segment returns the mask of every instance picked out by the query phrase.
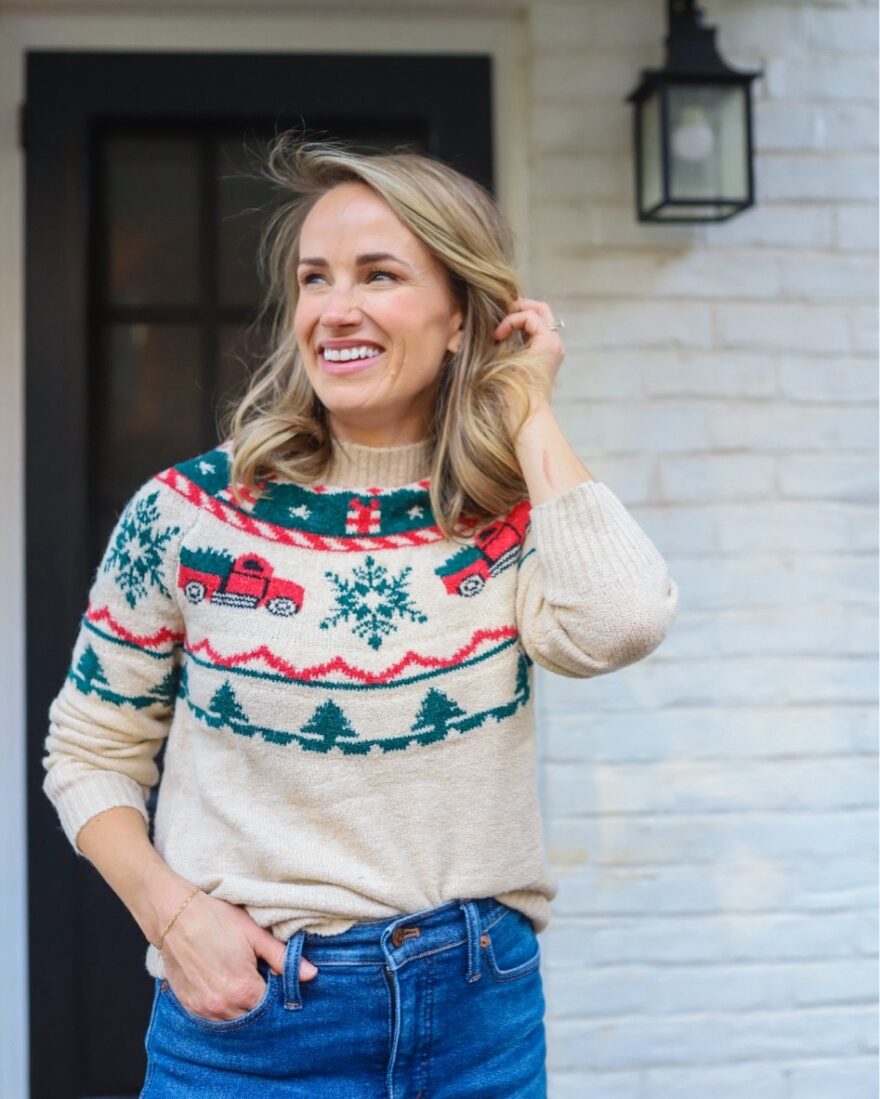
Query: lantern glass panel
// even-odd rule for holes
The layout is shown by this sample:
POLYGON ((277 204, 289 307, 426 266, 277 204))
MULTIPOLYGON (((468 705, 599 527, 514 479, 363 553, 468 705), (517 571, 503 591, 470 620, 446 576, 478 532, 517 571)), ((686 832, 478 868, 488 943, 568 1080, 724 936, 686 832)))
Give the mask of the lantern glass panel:
POLYGON ((667 205, 654 212, 652 220, 677 221, 722 221, 743 209, 741 204, 726 203, 708 203, 704 202, 699 204, 681 204, 667 205))
POLYGON ((661 116, 661 92, 656 90, 645 98, 640 107, 640 149, 641 171, 640 205, 643 210, 648 210, 660 204, 663 200, 661 116))
POLYGON ((747 88, 741 85, 674 84, 668 87, 670 174, 670 196, 672 200, 702 202, 744 202, 748 201, 747 88))

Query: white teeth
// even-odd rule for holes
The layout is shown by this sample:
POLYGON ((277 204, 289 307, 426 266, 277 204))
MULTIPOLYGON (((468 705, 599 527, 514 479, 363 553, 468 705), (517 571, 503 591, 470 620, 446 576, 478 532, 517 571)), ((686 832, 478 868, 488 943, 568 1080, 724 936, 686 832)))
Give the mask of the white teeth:
POLYGON ((381 353, 380 349, 369 346, 360 346, 362 347, 349 348, 340 350, 328 348, 324 348, 322 353, 325 359, 329 361, 340 361, 344 362, 364 358, 374 357, 381 353))

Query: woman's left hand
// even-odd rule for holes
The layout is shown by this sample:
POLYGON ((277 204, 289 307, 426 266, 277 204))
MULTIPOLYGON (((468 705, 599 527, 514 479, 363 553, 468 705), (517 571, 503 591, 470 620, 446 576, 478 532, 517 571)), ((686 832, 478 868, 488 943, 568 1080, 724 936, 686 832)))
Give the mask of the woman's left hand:
POLYGON ((565 350, 558 330, 553 330, 550 326, 557 322, 549 305, 541 301, 520 297, 511 303, 511 310, 493 332, 497 340, 508 338, 514 330, 520 330, 523 334, 527 348, 533 352, 539 368, 539 382, 544 399, 549 402, 556 376, 564 357, 565 350))

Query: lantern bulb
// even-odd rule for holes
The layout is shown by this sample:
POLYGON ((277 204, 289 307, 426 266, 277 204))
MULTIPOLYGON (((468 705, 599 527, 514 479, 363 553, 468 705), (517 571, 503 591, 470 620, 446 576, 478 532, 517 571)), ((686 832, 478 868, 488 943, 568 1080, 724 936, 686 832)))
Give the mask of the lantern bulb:
POLYGON ((681 120, 674 130, 672 137, 672 146, 675 157, 689 161, 700 161, 708 159, 714 149, 714 136, 711 128, 705 119, 703 112, 697 108, 687 108, 681 112, 681 120))

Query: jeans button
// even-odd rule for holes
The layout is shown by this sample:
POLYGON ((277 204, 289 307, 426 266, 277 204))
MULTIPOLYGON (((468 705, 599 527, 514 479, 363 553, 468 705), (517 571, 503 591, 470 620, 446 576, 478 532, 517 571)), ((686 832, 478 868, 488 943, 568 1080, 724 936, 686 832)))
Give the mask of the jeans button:
POLYGON ((420 928, 414 927, 397 927, 392 930, 391 940, 394 947, 400 947, 406 939, 420 936, 420 928))

